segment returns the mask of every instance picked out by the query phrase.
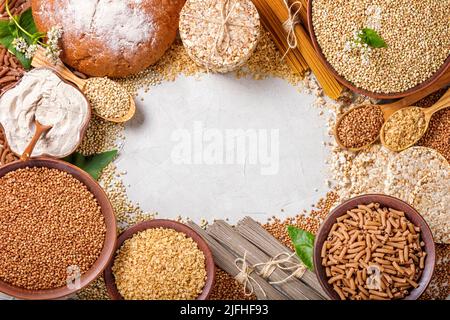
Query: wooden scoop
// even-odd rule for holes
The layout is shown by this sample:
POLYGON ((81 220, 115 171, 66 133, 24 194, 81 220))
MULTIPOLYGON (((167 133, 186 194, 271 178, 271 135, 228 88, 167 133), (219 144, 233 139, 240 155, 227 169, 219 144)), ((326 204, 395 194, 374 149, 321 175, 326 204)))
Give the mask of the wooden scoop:
MULTIPOLYGON (((411 106, 411 105, 444 87, 450 84, 450 71, 448 71, 435 82, 429 86, 419 91, 392 103, 387 104, 383 105, 379 105, 383 113, 384 120, 386 121, 392 114, 405 107, 411 106)), ((380 137, 379 135, 372 141, 361 147, 357 148, 349 148, 345 147, 338 137, 337 133, 337 129, 342 121, 349 113, 358 108, 368 107, 366 105, 360 105, 351 109, 342 115, 337 121, 334 129, 334 133, 335 139, 337 143, 342 149, 346 149, 350 151, 359 151, 366 148, 376 142, 380 137)))
POLYGON ((42 125, 38 120, 35 120, 35 133, 27 147, 25 149, 20 158, 20 160, 25 161, 29 159, 32 154, 34 148, 36 144, 43 134, 50 130, 53 127, 51 126, 42 125))
MULTIPOLYGON (((56 72, 64 79, 73 83, 83 92, 85 88, 87 81, 78 77, 71 71, 60 61, 55 64, 51 62, 46 58, 45 53, 43 48, 39 48, 36 52, 33 58, 32 62, 32 66, 36 68, 43 67, 51 69, 56 72)), ((129 95, 130 106, 129 110, 127 114, 121 117, 117 118, 110 118, 104 117, 97 113, 93 110, 94 113, 99 117, 105 120, 112 122, 120 123, 125 122, 131 119, 134 115, 136 111, 136 106, 133 97, 129 95)))
POLYGON ((395 149, 395 150, 391 147, 387 145, 384 139, 384 135, 385 125, 382 126, 380 137, 382 144, 388 148, 394 151, 401 151, 411 147, 417 143, 421 139, 428 129, 430 121, 433 115, 437 112, 447 107, 450 107, 450 89, 448 89, 446 93, 435 104, 428 108, 420 108, 424 115, 425 116, 426 126, 422 133, 422 135, 416 139, 417 140, 408 145, 404 147, 399 149, 395 149))

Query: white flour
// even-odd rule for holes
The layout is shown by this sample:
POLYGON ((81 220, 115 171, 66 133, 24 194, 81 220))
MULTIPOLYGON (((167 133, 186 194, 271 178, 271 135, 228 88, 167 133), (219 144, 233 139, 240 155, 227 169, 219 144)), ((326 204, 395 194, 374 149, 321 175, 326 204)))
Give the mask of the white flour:
MULTIPOLYGON (((115 53, 123 52, 124 49, 136 51, 140 43, 147 42, 153 38, 154 29, 153 20, 148 14, 144 13, 141 7, 142 0, 70 0, 60 1, 56 0, 53 5, 55 14, 62 23, 63 30, 69 32, 74 32, 81 37, 85 37, 88 40, 100 40, 115 53)), ((40 8, 40 14, 47 17, 51 22, 53 19, 50 9, 52 5, 48 2, 43 2, 40 8)))
POLYGON ((80 129, 88 122, 89 112, 89 106, 87 101, 79 90, 61 80, 58 76, 48 69, 35 69, 25 74, 16 86, 3 94, 0 100, 0 122, 4 129, 6 138, 12 151, 20 155, 24 150, 34 134, 35 129, 34 122, 36 118, 41 124, 53 126, 37 143, 32 155, 37 156, 45 154, 57 157, 63 157, 69 155, 78 145, 82 138, 80 129))

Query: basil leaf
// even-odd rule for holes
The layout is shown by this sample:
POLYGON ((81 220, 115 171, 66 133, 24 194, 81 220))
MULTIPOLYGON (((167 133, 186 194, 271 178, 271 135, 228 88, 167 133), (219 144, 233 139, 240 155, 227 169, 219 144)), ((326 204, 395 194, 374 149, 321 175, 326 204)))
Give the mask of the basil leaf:
POLYGON ((373 48, 380 48, 387 47, 386 43, 380 35, 374 30, 370 28, 364 28, 361 30, 362 34, 360 36, 361 41, 369 46, 373 48))
POLYGON ((77 152, 76 152, 69 156, 64 159, 64 161, 71 163, 90 174, 97 181, 102 171, 107 165, 113 161, 117 154, 117 150, 113 150, 105 152, 99 154, 95 154, 90 156, 85 156, 77 152))
POLYGON ((297 228, 293 226, 288 226, 288 233, 294 246, 297 255, 303 263, 310 271, 314 270, 313 256, 313 252, 315 236, 311 233, 307 231, 297 228))

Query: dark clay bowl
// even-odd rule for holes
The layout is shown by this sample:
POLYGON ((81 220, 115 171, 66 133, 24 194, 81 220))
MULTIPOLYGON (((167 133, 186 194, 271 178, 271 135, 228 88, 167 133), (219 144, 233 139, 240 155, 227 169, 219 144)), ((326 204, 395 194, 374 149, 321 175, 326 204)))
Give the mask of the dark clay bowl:
POLYGON ((427 254, 425 261, 425 267, 418 283, 418 287, 410 291, 410 294, 403 299, 406 300, 416 300, 421 296, 428 286, 431 280, 434 270, 436 257, 435 246, 430 228, 424 219, 413 207, 399 199, 390 196, 379 194, 370 194, 356 197, 349 200, 343 203, 333 210, 322 224, 317 234, 314 246, 314 260, 315 272, 322 287, 329 297, 335 300, 340 300, 339 296, 334 290, 332 286, 328 284, 325 269, 321 264, 322 260, 320 255, 323 244, 326 240, 333 224, 335 223, 337 218, 343 215, 348 211, 356 207, 360 204, 368 204, 372 202, 378 203, 382 206, 390 207, 397 210, 403 211, 408 219, 415 225, 420 227, 422 239, 425 244, 425 250, 427 254))
POLYGON ((31 299, 35 300, 54 299, 60 299, 71 295, 85 287, 99 276, 112 258, 116 246, 117 232, 116 220, 113 209, 107 196, 98 183, 88 174, 77 167, 60 160, 43 158, 37 158, 32 160, 12 162, 0 168, 0 178, 10 172, 27 167, 43 167, 61 170, 70 174, 84 184, 95 197, 101 208, 101 211, 104 217, 106 226, 106 234, 103 248, 97 260, 86 273, 83 274, 80 279, 80 286, 77 288, 69 288, 66 286, 53 289, 39 290, 30 290, 13 286, 0 280, 0 292, 21 299, 31 299))
MULTIPOLYGON (((199 249, 203 252, 205 259, 207 277, 205 285, 201 294, 197 298, 197 300, 207 300, 213 288, 215 279, 215 265, 212 254, 209 247, 202 237, 192 229, 184 224, 175 221, 162 219, 155 219, 142 222, 135 225, 124 231, 119 237, 117 242, 116 251, 120 249, 125 241, 133 237, 137 233, 152 228, 165 228, 172 229, 185 234, 196 242, 199 249)), ((116 300, 122 300, 124 299, 119 292, 117 288, 112 270, 114 260, 112 260, 105 269, 104 276, 107 290, 111 299, 116 300)))
POLYGON ((324 64, 326 67, 340 83, 352 91, 376 99, 396 99, 408 96, 422 90, 437 81, 450 67, 450 56, 448 56, 442 66, 428 79, 412 88, 402 92, 390 93, 373 92, 357 87, 352 83, 340 75, 327 60, 323 53, 315 35, 312 17, 312 2, 315 0, 308 0, 307 11, 308 27, 313 45, 319 58, 324 64))

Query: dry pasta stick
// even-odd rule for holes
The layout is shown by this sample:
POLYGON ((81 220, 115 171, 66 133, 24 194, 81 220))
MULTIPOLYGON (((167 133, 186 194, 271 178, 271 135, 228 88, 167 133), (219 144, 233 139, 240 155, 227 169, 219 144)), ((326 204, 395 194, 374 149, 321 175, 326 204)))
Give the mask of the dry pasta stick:
POLYGON ((346 300, 346 298, 344 294, 340 288, 338 286, 334 285, 333 286, 334 290, 337 292, 341 300, 346 300))
MULTIPOLYGON (((294 33, 297 40, 297 49, 315 75, 318 81, 321 85, 326 95, 333 99, 339 98, 343 88, 342 86, 333 76, 328 70, 323 62, 319 58, 313 46, 310 38, 303 26, 297 23, 294 28, 294 33)), ((253 0, 254 3, 261 15, 263 21, 266 17, 270 15, 273 26, 278 30, 276 34, 284 34, 286 39, 287 35, 286 30, 283 30, 283 24, 289 20, 289 13, 283 0, 253 0), (278 21, 274 22, 274 18, 278 21)))
POLYGON ((267 5, 266 0, 253 1, 259 12, 261 19, 262 25, 268 30, 271 35, 274 42, 282 54, 286 53, 285 58, 289 66, 296 73, 301 75, 305 73, 306 70, 308 70, 308 66, 305 60, 298 49, 293 50, 289 50, 289 46, 287 42, 287 34, 282 25, 269 6, 267 5))
POLYGON ((328 280, 328 283, 331 284, 334 282, 339 281, 337 280, 341 280, 345 277, 344 276, 343 274, 338 274, 340 275, 337 275, 333 277, 328 280))

